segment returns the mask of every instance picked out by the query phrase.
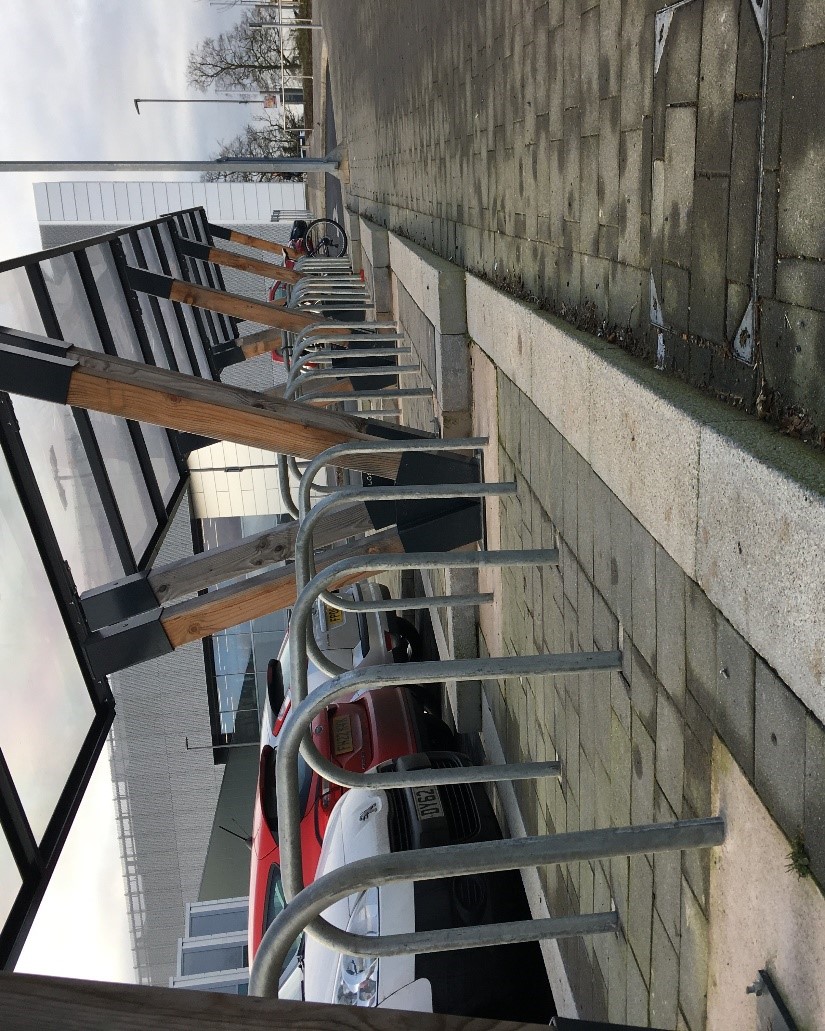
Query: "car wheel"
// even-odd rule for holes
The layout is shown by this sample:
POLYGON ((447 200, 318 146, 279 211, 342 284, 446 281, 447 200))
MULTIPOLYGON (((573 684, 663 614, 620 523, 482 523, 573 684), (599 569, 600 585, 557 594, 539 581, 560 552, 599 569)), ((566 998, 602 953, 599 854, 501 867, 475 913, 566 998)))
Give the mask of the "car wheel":
POLYGON ((429 709, 424 709, 424 726, 429 742, 427 750, 436 751, 452 751, 455 747, 455 736, 452 731, 442 719, 429 709))
POLYGON ((408 620, 402 617, 396 617, 394 631, 400 637, 400 642, 392 651, 394 662, 417 662, 423 659, 423 646, 421 636, 416 627, 408 620))

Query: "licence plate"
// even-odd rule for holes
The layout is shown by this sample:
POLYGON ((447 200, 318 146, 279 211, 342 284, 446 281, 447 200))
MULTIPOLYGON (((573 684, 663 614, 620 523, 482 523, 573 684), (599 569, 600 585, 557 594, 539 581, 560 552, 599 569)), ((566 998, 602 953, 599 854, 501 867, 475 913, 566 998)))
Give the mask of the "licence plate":
POLYGON ((444 813, 437 787, 430 786, 412 787, 413 797, 418 817, 422 821, 437 818, 443 818, 444 813))
POLYGON ((335 755, 345 754, 353 751, 353 738, 351 724, 351 717, 348 715, 339 715, 333 717, 332 724, 333 750, 335 755))
POLYGON ((334 608, 324 603, 325 614, 328 627, 333 627, 342 624, 344 621, 344 613, 342 610, 334 608))

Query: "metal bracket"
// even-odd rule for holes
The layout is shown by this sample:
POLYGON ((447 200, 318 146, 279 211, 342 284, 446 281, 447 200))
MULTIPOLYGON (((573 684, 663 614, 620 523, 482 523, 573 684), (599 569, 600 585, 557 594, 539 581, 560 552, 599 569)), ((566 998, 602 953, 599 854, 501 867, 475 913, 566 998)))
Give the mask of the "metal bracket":
POLYGON ((798 1031, 796 1023, 793 1019, 774 982, 766 970, 759 970, 757 980, 746 989, 746 993, 755 995, 757 1002, 757 1031, 798 1031))
POLYGON ((650 288, 649 315, 651 324, 661 329, 664 329, 664 318, 661 306, 658 297, 654 275, 651 270, 650 277, 650 288))
POLYGON ((764 44, 766 40, 767 28, 767 24, 769 13, 769 0, 751 0, 751 5, 764 44))
POLYGON ((21 334, 0 326, 0 389, 12 393, 61 404, 66 404, 72 372, 78 364, 76 360, 66 357, 68 346, 41 336, 21 334))
POLYGON ((731 343, 734 356, 741 361, 751 365, 753 361, 755 342, 755 316, 753 299, 751 298, 748 303, 747 307, 741 322, 731 343))
POLYGON ((138 614, 158 607, 158 600, 149 582, 145 572, 139 572, 97 588, 87 591, 79 596, 88 627, 92 632, 121 622, 138 614))
POLYGON ((171 277, 132 266, 128 266, 127 270, 129 285, 132 290, 145 293, 163 298, 170 299, 172 288, 175 280, 171 277))
POLYGON ((167 635, 161 621, 162 609, 157 608, 149 612, 145 612, 117 624, 97 630, 87 638, 84 647, 89 663, 96 676, 104 676, 171 652, 174 648, 167 635))
POLYGON ((654 64, 654 77, 658 72, 660 64, 673 16, 673 8, 669 7, 657 12, 655 18, 655 41, 654 64))

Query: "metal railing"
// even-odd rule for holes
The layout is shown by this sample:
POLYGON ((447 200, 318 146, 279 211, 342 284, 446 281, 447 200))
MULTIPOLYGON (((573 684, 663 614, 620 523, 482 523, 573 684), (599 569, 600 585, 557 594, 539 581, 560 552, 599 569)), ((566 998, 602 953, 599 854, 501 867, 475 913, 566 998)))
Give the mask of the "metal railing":
MULTIPOLYGON (((613 651, 428 661, 344 670, 323 654, 312 632, 312 614, 318 602, 350 612, 392 611, 401 599, 358 601, 331 593, 332 588, 378 572, 558 564, 558 550, 364 555, 343 559, 315 573, 312 534, 319 521, 337 508, 357 502, 481 498, 514 492, 515 484, 470 483, 337 489, 310 508, 314 480, 320 470, 346 455, 382 451, 386 452, 464 450, 486 445, 484 437, 449 441, 428 438, 417 440, 360 442, 335 446, 308 462, 300 481, 298 506, 288 497, 299 521, 295 549, 295 574, 299 593, 292 611, 289 679, 292 705, 279 737, 276 759, 276 795, 282 882, 287 905, 267 930, 252 968, 250 993, 276 995, 282 964, 296 936, 305 931, 328 948, 348 955, 380 957, 437 952, 549 938, 616 931, 619 917, 615 911, 569 917, 529 920, 378 937, 344 932, 320 915, 339 899, 383 885, 659 851, 719 845, 725 837, 724 821, 718 817, 509 840, 442 846, 378 856, 349 863, 304 886, 300 826, 298 754, 325 780, 346 788, 378 791, 440 785, 490 783, 561 776, 560 761, 363 772, 349 772, 317 752, 309 729, 316 716, 342 698, 394 686, 546 676, 622 669, 621 651, 613 651), (308 661, 332 678, 308 694, 308 661)), ((307 381, 376 373, 376 368, 309 369, 309 346, 335 341, 335 335, 303 331, 292 344, 293 368, 287 388, 291 397, 307 381)), ((477 605, 492 601, 491 593, 404 599, 406 607, 477 605)), ((331 363, 341 352, 325 351, 320 358, 331 363)), ((321 396, 319 390, 301 394, 304 400, 321 396)), ((379 344, 401 340, 397 333, 379 344)), ((322 391, 325 397, 338 397, 338 392, 322 391)))

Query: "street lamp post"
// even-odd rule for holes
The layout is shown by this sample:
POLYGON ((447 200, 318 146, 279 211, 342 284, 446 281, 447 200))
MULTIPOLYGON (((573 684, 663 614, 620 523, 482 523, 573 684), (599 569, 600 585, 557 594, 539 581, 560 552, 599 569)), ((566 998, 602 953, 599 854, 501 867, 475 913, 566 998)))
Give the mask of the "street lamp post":
POLYGON ((204 104, 213 103, 240 104, 258 104, 263 103, 263 98, 242 98, 238 99, 208 98, 134 98, 134 103, 137 113, 141 114, 139 105, 142 103, 158 103, 169 104, 192 103, 204 104))
POLYGON ((340 157, 334 152, 322 158, 226 158, 200 161, 146 161, 142 160, 96 161, 0 161, 0 173, 29 173, 33 172, 72 173, 92 171, 115 172, 214 172, 290 172, 299 173, 317 170, 332 171, 341 168, 340 157))

